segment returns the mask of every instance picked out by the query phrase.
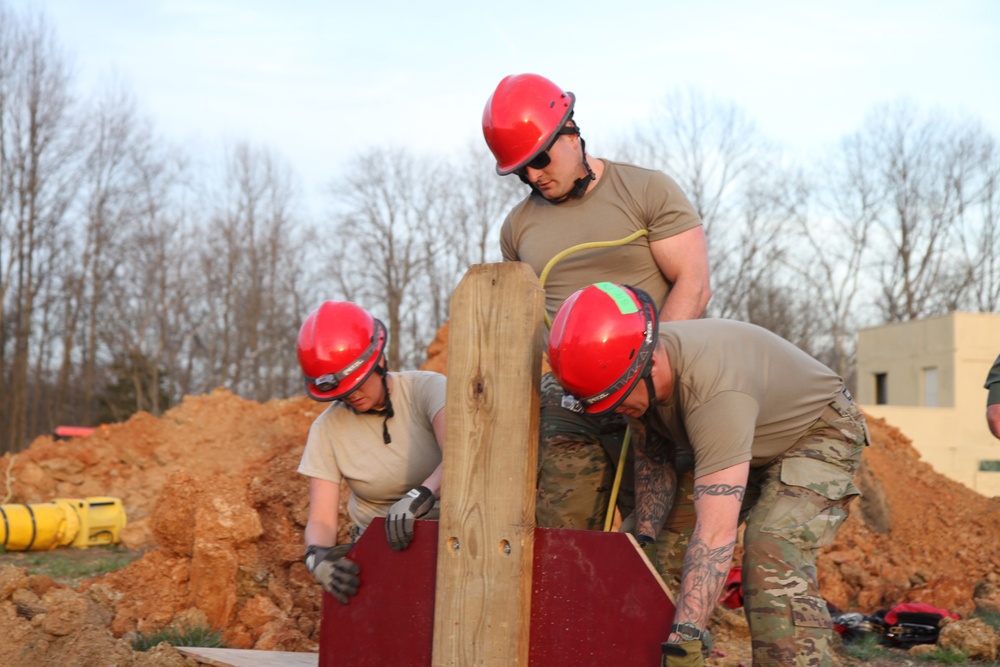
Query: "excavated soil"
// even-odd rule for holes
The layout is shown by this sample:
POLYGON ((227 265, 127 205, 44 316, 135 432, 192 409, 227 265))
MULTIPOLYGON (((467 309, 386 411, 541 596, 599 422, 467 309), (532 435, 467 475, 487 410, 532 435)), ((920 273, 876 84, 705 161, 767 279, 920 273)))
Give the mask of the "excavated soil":
MULTIPOLYGON (((131 651, 128 636, 170 627, 207 626, 221 630, 229 647, 292 651, 317 651, 321 590, 301 562, 308 501, 306 480, 295 472, 311 422, 324 407, 303 397, 255 403, 218 389, 209 395, 189 397, 158 419, 141 412, 124 423, 104 426, 85 438, 64 442, 41 436, 22 454, 0 456, 0 496, 13 503, 40 503, 59 497, 115 496, 122 499, 129 521, 121 536, 126 547, 145 550, 142 557, 118 571, 69 586, 16 566, 16 559, 0 557, 0 637, 4 638, 0 663, 12 667, 54 665, 153 667, 196 664, 165 644, 145 654, 131 651)), ((940 475, 925 463, 902 432, 880 420, 870 421, 874 444, 866 451, 859 481, 864 494, 833 543, 819 555, 818 568, 824 596, 840 610, 869 614, 901 602, 923 602, 967 616, 978 607, 1000 612, 1000 498, 986 498, 940 475)), ((712 625, 717 649, 708 664, 723 666, 749 665, 749 636, 741 613, 720 608, 712 625)), ((444 371, 445 332, 430 347, 426 368, 444 371)))

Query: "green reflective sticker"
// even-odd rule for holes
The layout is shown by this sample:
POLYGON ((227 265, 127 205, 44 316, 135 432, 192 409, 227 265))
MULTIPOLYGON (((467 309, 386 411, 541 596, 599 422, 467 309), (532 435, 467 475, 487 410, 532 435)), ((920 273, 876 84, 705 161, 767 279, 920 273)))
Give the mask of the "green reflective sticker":
POLYGON ((631 314, 639 311, 639 309, 630 295, 626 291, 616 284, 609 282, 600 282, 593 285, 608 295, 616 304, 622 314, 631 314))

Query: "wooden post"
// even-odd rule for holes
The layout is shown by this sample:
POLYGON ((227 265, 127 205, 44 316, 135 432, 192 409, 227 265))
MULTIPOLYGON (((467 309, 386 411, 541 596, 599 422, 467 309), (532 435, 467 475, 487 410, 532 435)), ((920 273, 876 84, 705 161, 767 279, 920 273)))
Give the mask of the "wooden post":
POLYGON ((525 263, 507 263, 472 265, 452 296, 449 325, 448 378, 441 509, 438 541, 432 664, 436 667, 527 666, 529 657, 540 381, 544 294, 533 271, 525 263))

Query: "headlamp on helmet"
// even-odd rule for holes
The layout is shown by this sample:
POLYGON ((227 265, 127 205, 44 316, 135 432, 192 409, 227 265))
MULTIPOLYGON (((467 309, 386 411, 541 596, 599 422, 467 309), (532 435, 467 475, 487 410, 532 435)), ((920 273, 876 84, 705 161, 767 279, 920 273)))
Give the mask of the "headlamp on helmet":
POLYGON ((343 398, 358 388, 378 366, 388 338, 384 325, 362 308, 351 302, 327 301, 307 316, 299 331, 297 352, 300 365, 304 375, 306 391, 313 399, 326 402, 343 398))

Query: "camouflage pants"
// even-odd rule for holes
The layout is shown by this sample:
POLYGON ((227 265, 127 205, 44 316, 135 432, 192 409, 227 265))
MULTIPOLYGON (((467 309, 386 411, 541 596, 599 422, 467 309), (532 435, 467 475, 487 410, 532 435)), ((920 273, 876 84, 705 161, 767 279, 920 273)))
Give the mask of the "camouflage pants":
MULTIPOLYGON (((538 480, 536 506, 536 524, 543 527, 601 530, 606 519, 614 477, 628 423, 624 417, 614 414, 595 416, 575 412, 562 406, 563 390, 551 373, 546 373, 541 380, 541 405, 538 480)), ((633 447, 629 446, 617 501, 623 516, 631 512, 634 505, 633 447)))
MULTIPOLYGON (((825 667, 831 665, 832 622, 818 586, 815 562, 818 550, 831 542, 848 513, 848 505, 859 492, 853 482, 864 446, 869 440, 863 416, 852 402, 842 397, 823 410, 818 420, 791 449, 764 467, 751 469, 741 516, 745 525, 742 569, 744 604, 752 639, 754 666, 825 667)), ((693 529, 693 487, 679 474, 677 500, 657 541, 657 565, 671 589, 677 592, 684 553, 693 529)))

